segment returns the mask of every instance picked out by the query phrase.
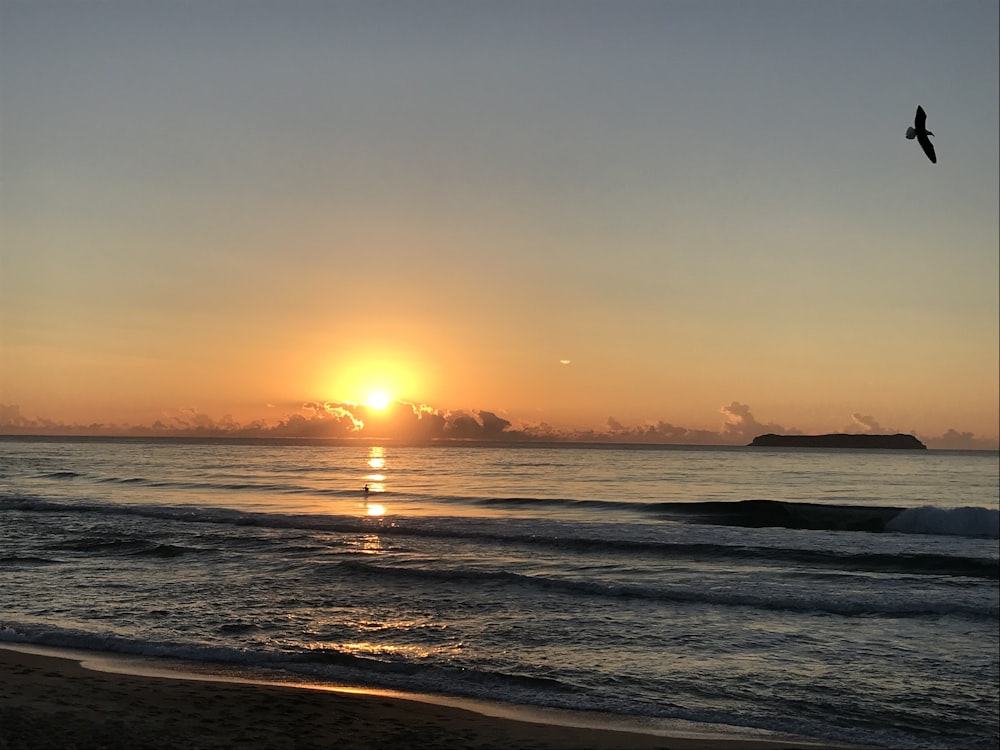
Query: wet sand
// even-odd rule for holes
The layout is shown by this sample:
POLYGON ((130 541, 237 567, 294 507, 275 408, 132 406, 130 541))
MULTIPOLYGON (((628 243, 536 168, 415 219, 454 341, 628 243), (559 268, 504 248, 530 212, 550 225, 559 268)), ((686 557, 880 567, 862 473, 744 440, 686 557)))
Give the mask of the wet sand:
POLYGON ((85 668, 76 660, 0 648, 0 750, 215 750, 225 748, 366 750, 373 748, 440 750, 462 748, 581 750, 776 750, 780 748, 808 748, 812 750, 834 747, 817 743, 763 739, 669 736, 559 725, 492 716, 457 707, 381 695, 235 681, 139 675, 85 668))

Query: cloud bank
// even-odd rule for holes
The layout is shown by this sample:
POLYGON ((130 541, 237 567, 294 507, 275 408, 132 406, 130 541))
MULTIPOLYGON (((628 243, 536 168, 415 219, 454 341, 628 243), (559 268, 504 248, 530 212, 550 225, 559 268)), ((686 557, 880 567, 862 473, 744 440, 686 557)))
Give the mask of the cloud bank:
MULTIPOLYGON (((275 420, 237 421, 227 415, 217 419, 194 408, 173 409, 149 425, 111 424, 68 424, 49 419, 24 417, 18 405, 0 405, 0 435, 58 435, 288 439, 343 439, 388 440, 422 443, 454 440, 500 442, 587 442, 692 445, 745 445, 759 434, 802 434, 802 430, 756 419, 749 405, 735 401, 718 409, 721 419, 719 430, 693 429, 662 421, 629 426, 610 416, 604 429, 560 429, 543 422, 517 425, 487 409, 443 411, 427 405, 396 401, 382 409, 346 402, 306 402, 275 420)), ((915 435, 930 448, 945 449, 997 450, 997 438, 982 438, 972 433, 950 429, 940 436, 915 435)), ((883 427, 873 416, 854 413, 843 433, 891 434, 905 431, 883 427)))

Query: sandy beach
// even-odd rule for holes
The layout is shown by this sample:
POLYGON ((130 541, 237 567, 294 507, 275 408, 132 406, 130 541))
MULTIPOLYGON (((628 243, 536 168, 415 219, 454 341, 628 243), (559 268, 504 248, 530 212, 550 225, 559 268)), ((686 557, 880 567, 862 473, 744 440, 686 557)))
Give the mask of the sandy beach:
POLYGON ((439 749, 470 748, 580 750, 660 749, 665 750, 777 750, 781 748, 823 748, 820 744, 736 738, 728 739, 676 737, 558 725, 487 716, 471 710, 385 696, 219 680, 169 678, 85 669, 78 660, 0 648, 0 750, 84 749, 129 750, 184 748, 188 750, 242 747, 307 750, 311 748, 363 749, 377 747, 439 749))

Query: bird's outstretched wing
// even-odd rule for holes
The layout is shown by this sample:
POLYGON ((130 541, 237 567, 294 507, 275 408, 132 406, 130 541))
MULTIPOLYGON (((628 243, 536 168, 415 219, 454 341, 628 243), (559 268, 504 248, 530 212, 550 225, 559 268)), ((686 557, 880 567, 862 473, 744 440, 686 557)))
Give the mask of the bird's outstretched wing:
POLYGON ((926 114, 922 107, 919 104, 916 110, 914 123, 916 130, 920 131, 925 130, 926 114))
POLYGON ((924 132, 920 132, 917 139, 923 150, 932 163, 936 163, 936 154, 934 146, 928 137, 924 132))

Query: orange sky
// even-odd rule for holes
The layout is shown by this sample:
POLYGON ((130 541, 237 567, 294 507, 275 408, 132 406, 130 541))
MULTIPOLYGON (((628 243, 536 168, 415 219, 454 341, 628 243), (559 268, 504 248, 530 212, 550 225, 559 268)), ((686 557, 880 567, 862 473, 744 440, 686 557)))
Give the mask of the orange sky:
POLYGON ((998 83, 995 3, 927 4, 754 4, 626 3, 622 4, 260 4, 0 3, 0 212, 0 431, 183 423, 195 414, 204 426, 282 425, 317 414, 302 404, 363 403, 373 391, 444 414, 490 412, 517 429, 616 432, 666 424, 664 435, 735 442, 734 424, 811 432, 878 430, 912 432, 943 445, 996 445, 998 432, 998 83), (932 166, 903 134, 920 102, 937 137, 939 162, 932 166))

